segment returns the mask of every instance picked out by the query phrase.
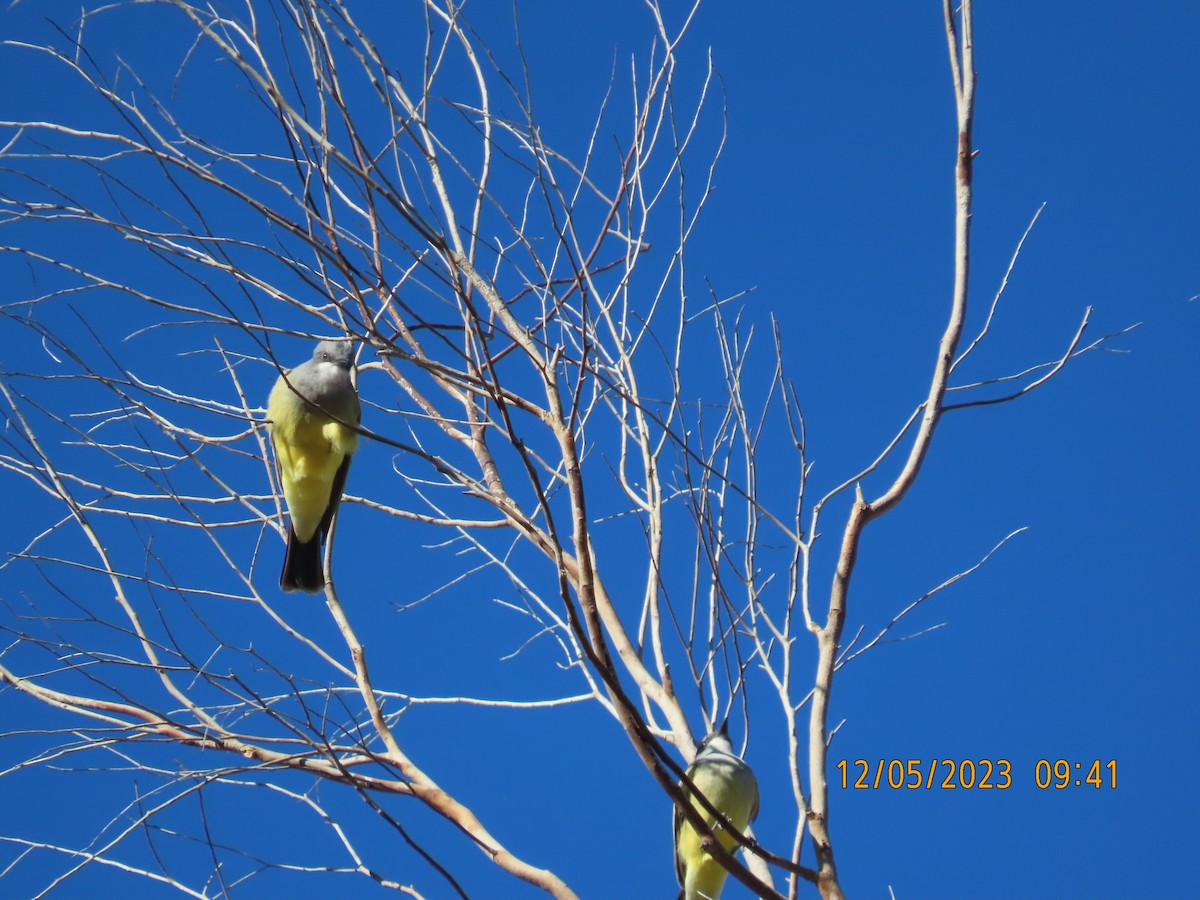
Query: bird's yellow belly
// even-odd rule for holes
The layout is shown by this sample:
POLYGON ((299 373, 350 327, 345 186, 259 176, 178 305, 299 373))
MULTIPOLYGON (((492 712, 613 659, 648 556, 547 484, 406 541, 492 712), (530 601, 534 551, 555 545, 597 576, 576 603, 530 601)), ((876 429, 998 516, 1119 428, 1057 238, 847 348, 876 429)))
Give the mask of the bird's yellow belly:
POLYGON ((346 455, 346 443, 343 433, 355 434, 336 423, 323 423, 307 420, 293 428, 281 430, 273 435, 284 495, 291 513, 292 525, 297 537, 303 542, 310 541, 320 524, 328 505, 335 476, 346 455))

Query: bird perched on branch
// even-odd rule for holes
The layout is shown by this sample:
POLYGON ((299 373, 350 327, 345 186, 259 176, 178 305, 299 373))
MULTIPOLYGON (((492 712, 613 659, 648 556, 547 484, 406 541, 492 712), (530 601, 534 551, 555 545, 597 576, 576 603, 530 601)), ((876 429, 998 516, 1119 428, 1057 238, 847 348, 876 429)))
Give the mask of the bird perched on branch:
POLYGON ((346 341, 320 341, 310 360, 280 376, 272 389, 268 401, 269 430, 279 477, 290 518, 287 551, 280 580, 282 590, 317 593, 324 589, 322 549, 343 491, 351 457, 357 446, 356 428, 360 421, 360 405, 352 379, 353 347, 346 341))
MULTIPOLYGON (((728 720, 703 740, 693 761, 685 773, 699 792, 717 809, 723 813, 738 832, 743 832, 757 814, 759 802, 759 789, 753 771, 735 752, 728 734, 728 720)), ((679 900, 718 900, 728 872, 703 848, 701 838, 676 806, 674 813, 674 844, 676 875, 681 888, 679 900)), ((681 781, 680 788, 726 849, 733 850, 737 845, 735 840, 691 794, 681 781)))

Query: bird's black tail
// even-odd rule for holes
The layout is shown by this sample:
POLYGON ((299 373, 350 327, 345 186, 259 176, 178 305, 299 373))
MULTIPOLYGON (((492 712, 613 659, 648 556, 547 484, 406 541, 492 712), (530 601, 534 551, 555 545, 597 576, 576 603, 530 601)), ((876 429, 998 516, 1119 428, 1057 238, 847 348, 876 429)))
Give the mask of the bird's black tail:
POLYGON ((283 591, 290 592, 299 590, 308 593, 319 593, 324 590, 325 582, 322 566, 322 532, 318 530, 307 543, 300 542, 289 523, 289 529, 286 555, 280 579, 280 586, 283 591))
POLYGON ((323 568, 323 546, 330 532, 333 518, 338 510, 347 475, 351 457, 346 455, 335 475, 331 488, 330 497, 318 528, 307 543, 300 543, 289 521, 287 550, 280 580, 280 588, 286 592, 299 590, 309 593, 321 593, 325 587, 323 568))

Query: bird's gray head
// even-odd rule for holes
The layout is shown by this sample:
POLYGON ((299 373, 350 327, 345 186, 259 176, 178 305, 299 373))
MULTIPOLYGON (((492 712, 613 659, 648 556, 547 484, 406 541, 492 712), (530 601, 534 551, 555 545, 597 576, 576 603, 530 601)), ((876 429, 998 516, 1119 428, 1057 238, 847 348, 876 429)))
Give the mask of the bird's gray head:
POLYGON ((718 728, 706 736, 700 744, 697 753, 697 758, 722 754, 736 757, 733 746, 728 733, 728 720, 725 720, 718 728))
POLYGON ((343 369, 349 370, 353 363, 353 346, 349 341, 341 340, 322 340, 316 345, 313 355, 313 361, 319 363, 331 363, 343 369))

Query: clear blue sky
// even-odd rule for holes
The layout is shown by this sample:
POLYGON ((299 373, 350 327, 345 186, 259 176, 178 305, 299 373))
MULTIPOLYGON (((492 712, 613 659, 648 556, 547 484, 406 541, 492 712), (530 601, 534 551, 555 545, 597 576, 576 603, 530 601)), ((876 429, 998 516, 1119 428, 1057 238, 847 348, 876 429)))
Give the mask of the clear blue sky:
MULTIPOLYGON (((1196 897, 1193 824, 1200 794, 1190 766, 1197 746, 1195 648, 1200 620, 1197 446, 1200 436, 1200 180, 1193 158, 1200 143, 1200 8, 1195 3, 981 1, 975 31, 979 74, 972 334, 1029 219, 1046 205, 1017 265, 991 341, 965 374, 982 380, 1056 358, 1091 305, 1091 337, 1142 324, 1112 344, 1127 354, 1091 353, 1020 402, 949 416, 913 492, 865 536, 847 632, 878 629, 908 602, 976 560, 1010 531, 1028 527, 975 575, 929 601, 900 632, 945 626, 916 640, 879 647, 841 672, 835 688, 833 759, 1011 760, 1009 790, 833 790, 831 826, 844 887, 852 898, 1053 898, 1196 897), (1038 789, 1037 760, 1117 761, 1117 788, 1038 789)), ((840 4, 711 2, 702 8, 685 46, 679 80, 698 77, 709 48, 727 94, 729 137, 689 266, 726 296, 751 287, 750 317, 780 320, 792 375, 806 414, 815 484, 828 489, 870 462, 923 395, 950 295, 954 111, 939 2, 840 4)), ((584 898, 673 896, 668 805, 613 720, 588 706, 515 714, 438 708, 415 715, 405 747, 529 861, 555 870, 584 898), (506 773, 527 748, 545 777, 515 789, 506 773)), ((581 147, 612 70, 648 48, 652 25, 642 3, 589 4, 537 0, 519 5, 537 107, 552 144, 581 147)), ((524 633, 501 613, 436 600, 400 617, 389 606, 370 619, 373 652, 395 689, 439 696, 470 688, 455 681, 464 659, 512 694, 529 698, 569 691, 547 654, 502 663, 524 633)), ((122 776, 36 771, 0 779, 1 833, 46 836, 63 826, 81 844, 133 796, 122 776)), ((748 755, 764 786, 757 836, 783 854, 792 838, 774 709, 760 696, 748 755)), ((403 820, 465 881, 472 896, 533 896, 537 893, 503 879, 453 829, 402 803, 403 820)), ((0 47, 0 119, 24 118, 70 94, 28 53, 0 47)), ((260 815, 239 805, 224 840, 324 847, 327 833, 297 811, 295 835, 267 823, 296 807, 266 798, 260 815)), ((4 551, 21 548, 47 523, 42 498, 9 472, 0 472, 0 490, 30 515, 10 516, 0 528, 4 551)), ((69 24, 74 4, 27 0, 0 14, 0 37, 46 39, 45 15, 69 24)), ((452 556, 404 547, 436 537, 417 531, 396 535, 397 601, 452 556)), ((33 336, 3 320, 2 370, 44 365, 33 336)), ((50 589, 31 564, 0 568, 0 599, 12 603, 50 589)), ((128 898, 164 896, 163 889, 112 873, 66 884, 64 898, 101 885, 128 898)), ((0 729, 53 721, 11 692, 0 693, 0 729)), ((509 33, 508 4, 477 3, 473 20, 500 47, 509 33)), ((18 898, 45 881, 45 870, 29 862, 0 879, 0 898, 18 898)), ((34 291, 24 262, 0 255, 6 306, 34 291)), ((339 572, 356 569, 351 529, 367 527, 366 511, 350 506, 339 548, 339 572)), ((377 376, 362 379, 364 398, 394 404, 397 390, 377 376)), ((431 883, 416 861, 401 855, 388 877, 431 883)), ((218 364, 209 356, 181 386, 201 393, 218 364)), ((26 739, 0 741, 0 769, 30 752, 26 739)), ((263 367, 248 382, 264 399, 273 375, 263 367)), ((826 522, 825 573, 840 520, 826 522)), ((308 350, 297 340, 278 351, 298 363, 308 350)), ((152 58, 159 34, 145 34, 137 52, 152 58)), ((393 837, 364 826, 364 846, 393 837)), ((276 545, 259 577, 270 590, 276 545)), ((288 882, 290 896, 314 896, 304 882, 288 882)), ((386 474, 390 453, 366 447, 386 474)), ((349 803, 326 784, 321 802, 349 803)), ((182 103, 223 102, 181 91, 182 103)), ((14 165, 0 160, 0 194, 14 165)), ((140 351, 173 359, 175 346, 140 351)), ((323 628, 319 604, 305 624, 323 628)), ((0 846, 0 872, 13 856, 0 846)))

